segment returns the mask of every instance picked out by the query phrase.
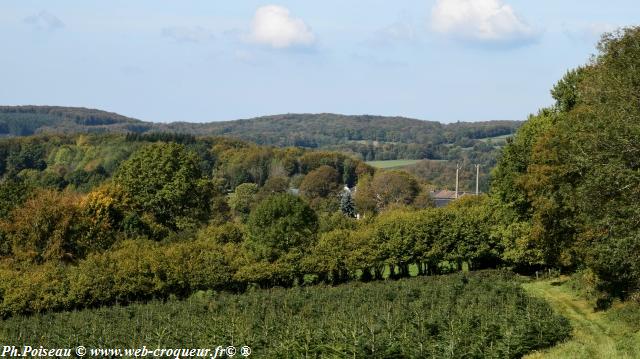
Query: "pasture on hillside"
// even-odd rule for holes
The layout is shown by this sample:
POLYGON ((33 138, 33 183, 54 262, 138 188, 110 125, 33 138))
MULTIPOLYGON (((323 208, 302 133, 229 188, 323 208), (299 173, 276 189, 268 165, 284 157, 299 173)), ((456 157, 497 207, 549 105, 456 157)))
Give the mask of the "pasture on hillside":
POLYGON ((380 161, 369 161, 365 163, 376 168, 383 169, 396 169, 412 165, 417 163, 421 160, 384 160, 380 161))

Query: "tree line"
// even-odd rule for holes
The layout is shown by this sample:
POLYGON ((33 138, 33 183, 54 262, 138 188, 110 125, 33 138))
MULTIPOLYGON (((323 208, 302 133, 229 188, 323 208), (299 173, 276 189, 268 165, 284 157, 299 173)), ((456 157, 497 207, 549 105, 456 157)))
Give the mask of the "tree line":
POLYGON ((506 240, 506 249, 512 261, 520 266, 544 266, 561 268, 567 271, 586 270, 596 288, 608 294, 601 301, 610 302, 609 296, 627 297, 640 289, 640 268, 637 260, 640 248, 640 184, 638 155, 640 151, 640 73, 636 70, 640 62, 640 28, 632 27, 605 34, 598 46, 598 53, 585 65, 570 71, 552 89, 555 105, 531 116, 506 147, 495 171, 492 187, 493 197, 502 216, 499 226, 506 240))

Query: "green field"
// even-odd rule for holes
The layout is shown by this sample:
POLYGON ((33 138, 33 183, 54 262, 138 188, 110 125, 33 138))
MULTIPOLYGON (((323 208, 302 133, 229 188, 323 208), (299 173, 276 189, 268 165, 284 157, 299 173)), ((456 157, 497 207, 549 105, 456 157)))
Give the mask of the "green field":
POLYGON ((14 317, 0 322, 0 343, 49 348, 83 346, 90 348, 133 348, 145 346, 152 348, 214 348, 219 345, 250 346, 256 358, 517 358, 536 349, 550 346, 568 336, 570 328, 566 320, 553 314, 549 305, 542 300, 530 297, 523 291, 517 278, 508 272, 485 271, 480 272, 367 283, 354 283, 335 287, 319 286, 284 289, 255 290, 239 295, 217 292, 199 292, 185 300, 153 301, 149 303, 78 311, 14 317))
POLYGON ((527 356, 526 359, 597 358, 640 358, 640 307, 634 303, 617 303, 610 309, 606 311, 595 311, 592 303, 581 297, 571 287, 566 277, 560 279, 530 282, 523 285, 526 291, 532 295, 544 299, 554 308, 555 312, 569 319, 573 330, 571 339, 552 348, 527 356))
POLYGON ((506 143, 506 139, 515 135, 511 134, 506 134, 508 135, 504 135, 498 136, 485 138, 479 139, 478 140, 483 142, 487 142, 491 141, 494 145, 503 145, 506 143))
POLYGON ((376 168, 385 169, 393 169, 400 168, 412 165, 417 163, 422 160, 385 160, 383 161, 369 161, 365 163, 372 166, 376 168))

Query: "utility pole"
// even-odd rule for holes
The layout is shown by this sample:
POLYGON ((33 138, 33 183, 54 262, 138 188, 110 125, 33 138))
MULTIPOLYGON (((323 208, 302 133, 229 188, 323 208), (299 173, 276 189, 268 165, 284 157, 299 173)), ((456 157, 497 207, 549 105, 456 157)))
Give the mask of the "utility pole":
POLYGON ((476 164, 476 196, 480 195, 479 194, 479 173, 480 165, 478 164, 476 164))
POLYGON ((461 167, 461 166, 458 162, 456 165, 456 185, 455 194, 455 198, 458 199, 459 183, 459 171, 461 167))

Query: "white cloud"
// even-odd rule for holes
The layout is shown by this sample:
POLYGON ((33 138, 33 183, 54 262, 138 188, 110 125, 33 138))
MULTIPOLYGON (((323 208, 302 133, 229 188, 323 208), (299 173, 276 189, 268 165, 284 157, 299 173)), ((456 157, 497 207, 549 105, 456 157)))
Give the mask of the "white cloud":
POLYGON ((202 27, 197 26, 195 27, 167 27, 162 29, 162 36, 173 40, 177 42, 184 43, 196 43, 215 38, 213 34, 202 27))
POLYGON ((59 29, 64 28, 65 24, 56 16, 46 11, 42 11, 36 14, 26 17, 23 21, 27 24, 31 25, 39 30, 53 31, 59 29))
POLYGON ((279 49, 295 46, 309 46, 313 45, 316 39, 314 34, 306 23, 302 20, 297 18, 291 17, 290 12, 287 8, 275 5, 269 5, 258 8, 253 19, 252 28, 249 38, 250 41, 279 49))
POLYGON ((458 39, 492 43, 514 44, 532 41, 537 33, 522 19, 517 15, 512 7, 501 0, 438 0, 432 11, 432 28, 437 32, 452 36, 458 39))

